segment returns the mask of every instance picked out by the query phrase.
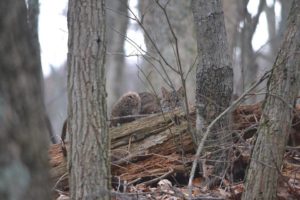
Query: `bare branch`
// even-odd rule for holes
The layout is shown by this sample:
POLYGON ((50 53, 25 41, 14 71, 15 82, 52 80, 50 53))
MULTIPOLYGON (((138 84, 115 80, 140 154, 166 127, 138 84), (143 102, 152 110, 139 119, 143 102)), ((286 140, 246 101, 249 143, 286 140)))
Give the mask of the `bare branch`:
POLYGON ((193 180, 197 164, 197 159, 200 155, 203 149, 204 145, 205 142, 212 128, 216 122, 233 109, 240 103, 247 94, 255 88, 261 83, 268 78, 269 78, 271 70, 269 71, 268 71, 255 83, 247 90, 225 110, 216 118, 211 122, 207 128, 205 134, 204 132, 203 137, 201 140, 200 144, 199 144, 196 152, 195 159, 193 162, 192 168, 190 174, 188 186, 189 190, 189 194, 191 198, 192 190, 192 180, 193 180))

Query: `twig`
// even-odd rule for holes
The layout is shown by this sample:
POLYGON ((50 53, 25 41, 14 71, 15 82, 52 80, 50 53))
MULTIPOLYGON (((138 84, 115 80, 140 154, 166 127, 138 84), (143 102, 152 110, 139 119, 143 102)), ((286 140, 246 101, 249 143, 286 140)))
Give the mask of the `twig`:
POLYGON ((189 74, 196 65, 198 58, 199 57, 197 53, 197 57, 196 55, 195 59, 193 63, 189 68, 187 73, 186 74, 185 79, 187 79, 189 74))
POLYGON ((67 176, 68 176, 68 173, 64 173, 57 181, 53 187, 52 190, 58 190, 56 188, 59 183, 67 176))
POLYGON ((300 150, 300 145, 298 146, 293 146, 295 147, 291 146, 286 146, 286 149, 289 150, 300 150))
POLYGON ((135 183, 140 181, 142 179, 140 177, 132 181, 127 183, 126 185, 129 186, 135 184, 135 183))
POLYGON ((148 181, 141 183, 143 184, 147 186, 148 186, 156 182, 157 182, 162 179, 168 176, 174 172, 174 169, 171 169, 170 171, 166 173, 161 176, 148 181))
POLYGON ((145 34, 145 35, 149 40, 153 46, 154 48, 157 52, 159 56, 170 69, 172 69, 175 73, 179 73, 178 72, 175 68, 171 66, 162 54, 152 38, 149 34, 146 29, 141 22, 134 13, 128 6, 127 8, 132 15, 134 16, 135 20, 138 24, 143 30, 145 34))
POLYGON ((123 119, 124 119, 133 118, 131 119, 138 118, 142 118, 150 116, 155 116, 160 114, 162 113, 155 113, 153 114, 145 114, 131 115, 116 117, 114 117, 107 120, 109 121, 123 119))
POLYGON ((190 114, 189 109, 186 86, 186 80, 184 76, 184 73, 181 62, 180 54, 178 42, 178 39, 172 26, 168 15, 166 9, 166 7, 169 2, 164 6, 162 6, 158 0, 155 0, 156 4, 160 7, 164 14, 168 24, 168 26, 175 41, 175 52, 176 50, 175 54, 174 52, 178 66, 178 70, 177 70, 180 77, 181 81, 184 91, 185 95, 184 96, 184 109, 187 119, 187 125, 188 133, 189 131, 192 135, 191 121, 190 123, 189 112, 190 114))
POLYGON ((197 150, 190 174, 188 186, 189 192, 189 197, 191 200, 192 196, 192 180, 193 180, 197 164, 197 159, 200 155, 202 151, 204 146, 204 142, 205 142, 212 128, 216 122, 233 109, 242 101, 245 96, 262 82, 270 76, 270 72, 274 69, 270 69, 272 70, 267 71, 262 77, 247 90, 225 110, 216 118, 211 122, 207 128, 207 129, 203 136, 199 145, 198 146, 197 150))

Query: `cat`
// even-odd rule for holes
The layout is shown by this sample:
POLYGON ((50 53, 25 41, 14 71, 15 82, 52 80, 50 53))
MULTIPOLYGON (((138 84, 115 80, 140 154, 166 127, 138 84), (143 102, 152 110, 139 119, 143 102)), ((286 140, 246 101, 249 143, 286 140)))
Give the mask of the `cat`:
POLYGON ((130 122, 135 120, 135 117, 130 117, 130 116, 139 114, 141 110, 141 98, 138 93, 134 92, 128 92, 119 98, 117 102, 114 105, 112 109, 111 116, 111 121, 110 126, 116 126, 123 123, 130 122))
POLYGON ((162 96, 160 104, 161 104, 162 110, 164 112, 168 112, 173 110, 178 107, 183 107, 184 103, 184 91, 183 87, 181 87, 176 91, 168 91, 163 87, 161 88, 162 94, 162 96))
POLYGON ((129 92, 121 96, 118 100, 114 105, 112 109, 111 116, 111 121, 110 126, 116 126, 119 124, 130 122, 135 120, 134 115, 138 115, 151 114, 161 112, 168 112, 178 107, 183 106, 183 101, 184 93, 183 86, 176 91, 169 91, 163 87, 161 89, 162 93, 162 97, 160 98, 153 94, 148 92, 143 92, 139 93, 135 92, 129 92))

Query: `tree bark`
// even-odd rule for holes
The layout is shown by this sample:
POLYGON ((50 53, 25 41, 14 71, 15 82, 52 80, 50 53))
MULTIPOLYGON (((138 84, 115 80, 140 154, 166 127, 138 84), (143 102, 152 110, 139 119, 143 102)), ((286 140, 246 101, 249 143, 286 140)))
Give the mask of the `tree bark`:
POLYGON ((300 2, 296 0, 293 3, 288 22, 288 27, 285 38, 273 67, 273 71, 267 85, 268 86, 266 99, 264 104, 258 132, 258 137, 252 154, 252 158, 248 172, 245 190, 242 198, 246 200, 257 199, 277 199, 276 191, 280 168, 281 168, 286 143, 288 136, 287 134, 291 126, 293 110, 299 89, 300 77, 300 58, 299 54, 300 48, 300 15, 299 17, 300 2))
POLYGON ((108 132, 107 121, 106 93, 105 86, 106 82, 105 73, 105 68, 106 40, 105 33, 106 29, 105 24, 106 19, 105 12, 105 1, 91 0, 81 1, 69 0, 68 21, 69 37, 68 46, 69 50, 68 57, 68 100, 69 104, 68 109, 68 123, 67 128, 70 135, 70 148, 69 163, 70 185, 71 199, 110 199, 110 159, 108 154, 110 143, 108 132))
MULTIPOLYGON (((195 144, 199 144, 203 135, 206 126, 220 114, 224 110, 230 105, 233 88, 233 73, 231 64, 231 60, 229 56, 228 47, 223 14, 221 1, 219 0, 210 1, 202 0, 193 0, 193 12, 197 35, 197 41, 199 61, 197 68, 196 79, 196 98, 197 120, 196 125, 197 133, 193 136, 195 144)), ((216 150, 219 151, 210 159, 221 161, 215 163, 215 171, 217 176, 219 176, 223 173, 226 166, 223 162, 225 162, 226 154, 223 150, 225 143, 220 139, 225 137, 225 133, 224 129, 228 128, 229 124, 229 115, 220 120, 213 129, 213 131, 209 139, 212 142, 208 142, 207 145, 214 145, 216 150)))
POLYGON ((29 199, 51 199, 49 184, 49 171, 47 151, 48 147, 48 143, 46 138, 47 128, 45 118, 45 111, 42 93, 42 87, 41 65, 39 57, 39 52, 36 51, 34 42, 29 31, 25 1, 13 0, 9 1, 0 1, 0 58, 0 151, 0 199, 29 199))

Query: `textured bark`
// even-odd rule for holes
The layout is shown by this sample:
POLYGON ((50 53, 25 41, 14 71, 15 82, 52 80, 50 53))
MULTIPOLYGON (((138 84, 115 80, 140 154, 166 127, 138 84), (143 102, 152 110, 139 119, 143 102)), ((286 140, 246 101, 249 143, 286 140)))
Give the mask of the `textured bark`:
POLYGON ((71 199, 110 199, 110 160, 108 155, 109 147, 109 138, 107 124, 107 119, 106 96, 105 85, 106 81, 105 76, 105 67, 104 69, 106 51, 105 46, 105 5, 104 0, 91 0, 81 1, 69 0, 68 20, 69 38, 68 45, 69 49, 68 58, 68 100, 69 104, 68 111, 68 132, 70 135, 70 148, 69 165, 70 183, 71 199))
POLYGON ((47 132, 42 92, 42 87, 41 65, 39 57, 39 52, 36 51, 33 40, 30 33, 27 21, 27 15, 25 1, 13 0, 9 1, 0 1, 0 58, 0 151, 0 199, 29 199, 51 199, 50 193, 49 182, 47 147, 47 132))
MULTIPOLYGON (((196 94, 197 122, 196 125, 197 133, 194 137, 195 143, 199 144, 206 126, 231 104, 230 103, 233 87, 233 73, 230 58, 228 52, 228 47, 221 1, 217 0, 212 1, 200 0, 193 0, 193 7, 194 19, 196 27, 199 62, 197 68, 196 79, 197 83, 196 94)), ((225 134, 224 129, 228 128, 229 122, 229 117, 227 116, 219 121, 215 126, 209 138, 211 140, 215 140, 214 145, 218 144, 217 149, 222 149, 222 145, 225 142, 220 140, 225 134)), ((213 159, 221 161, 216 163, 215 171, 217 175, 221 174, 226 166, 223 162, 227 154, 221 151, 220 151, 211 158, 213 159)), ((206 144, 212 146, 212 142, 206 144)))
POLYGON ((264 104, 258 132, 258 137, 252 154, 252 158, 249 169, 246 184, 245 192, 243 195, 243 199, 247 200, 256 199, 277 199, 276 191, 279 174, 278 174, 281 167, 287 139, 292 120, 293 109, 299 89, 300 77, 300 58, 299 54, 300 48, 300 15, 299 17, 300 2, 296 0, 294 2, 289 16, 288 27, 285 38, 273 67, 273 71, 269 80, 266 99, 264 104))

